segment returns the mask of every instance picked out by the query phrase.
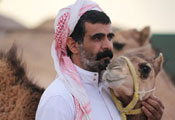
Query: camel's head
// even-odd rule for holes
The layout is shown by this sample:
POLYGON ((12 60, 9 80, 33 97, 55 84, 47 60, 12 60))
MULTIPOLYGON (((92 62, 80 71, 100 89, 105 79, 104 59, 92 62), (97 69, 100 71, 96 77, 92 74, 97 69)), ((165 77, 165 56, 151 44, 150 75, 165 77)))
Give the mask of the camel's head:
POLYGON ((119 56, 126 50, 131 48, 135 48, 140 47, 147 44, 148 42, 149 44, 149 39, 151 35, 150 28, 148 25, 147 27, 145 27, 140 31, 139 31, 135 29, 124 30, 116 32, 115 35, 114 40, 113 38, 114 54, 115 56, 119 56))
MULTIPOLYGON (((103 75, 103 81, 104 79, 107 85, 107 86, 113 89, 116 96, 117 97, 126 105, 130 102, 133 96, 134 90, 134 84, 130 69, 129 70, 128 64, 124 58, 120 57, 117 57, 119 58, 113 60, 108 66, 106 70, 103 75)), ((158 74, 162 68, 163 58, 161 54, 155 59, 148 59, 141 53, 133 53, 135 54, 130 53, 125 55, 130 61, 132 64, 135 70, 137 76, 137 80, 139 85, 139 91, 149 91, 153 89, 154 89, 155 85, 156 79, 155 79, 158 74)), ((139 95, 143 97, 140 99, 145 99, 149 97, 152 93, 153 92, 149 92, 143 96, 141 95, 139 95)))

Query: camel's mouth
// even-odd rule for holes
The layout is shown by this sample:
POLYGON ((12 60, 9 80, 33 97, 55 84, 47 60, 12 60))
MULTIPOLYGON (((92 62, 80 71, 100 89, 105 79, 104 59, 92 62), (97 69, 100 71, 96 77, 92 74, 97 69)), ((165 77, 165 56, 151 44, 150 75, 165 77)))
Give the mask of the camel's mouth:
POLYGON ((118 84, 122 85, 119 83, 123 83, 126 79, 127 77, 128 76, 124 75, 118 73, 114 70, 110 71, 111 70, 106 70, 103 75, 103 80, 107 82, 105 83, 112 85, 112 86, 115 85, 119 86, 116 84, 118 84))
POLYGON ((113 89, 114 87, 115 89, 118 88, 124 83, 125 79, 123 78, 119 78, 121 79, 113 80, 106 79, 106 85, 111 88, 113 89))
POLYGON ((109 83, 118 82, 124 81, 126 77, 122 77, 124 78, 118 78, 114 80, 111 80, 107 79, 105 80, 109 83))
POLYGON ((111 80, 107 78, 106 81, 107 85, 112 88, 115 87, 113 88, 118 88, 118 87, 122 85, 120 84, 123 84, 126 79, 126 77, 125 76, 115 79, 111 80))

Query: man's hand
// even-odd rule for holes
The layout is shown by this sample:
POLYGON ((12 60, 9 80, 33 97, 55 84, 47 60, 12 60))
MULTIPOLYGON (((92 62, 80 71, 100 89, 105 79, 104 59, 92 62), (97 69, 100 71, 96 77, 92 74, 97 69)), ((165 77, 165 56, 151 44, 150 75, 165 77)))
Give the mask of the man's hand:
POLYGON ((164 106, 160 100, 161 99, 156 98, 158 97, 150 96, 147 100, 143 101, 142 104, 143 105, 142 108, 143 111, 146 116, 147 116, 148 120, 161 120, 163 114, 164 106))

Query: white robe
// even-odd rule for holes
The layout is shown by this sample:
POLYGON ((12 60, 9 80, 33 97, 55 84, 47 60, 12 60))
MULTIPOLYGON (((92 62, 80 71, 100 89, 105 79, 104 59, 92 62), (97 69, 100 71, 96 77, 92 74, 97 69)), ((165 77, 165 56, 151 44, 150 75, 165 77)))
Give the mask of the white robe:
MULTIPOLYGON (((75 107, 73 98, 70 92, 67 90, 62 82, 59 77, 45 90, 45 91, 42 96, 36 113, 36 120, 74 120, 75 118, 75 107)), ((99 76, 97 72, 90 72, 82 69, 77 66, 76 67, 77 70, 80 75, 83 85, 87 93, 88 97, 90 101, 91 108, 92 110, 90 115, 91 119, 92 120, 121 120, 119 113, 114 104, 107 88, 105 87, 103 82, 99 84, 98 82, 98 78, 99 76)))

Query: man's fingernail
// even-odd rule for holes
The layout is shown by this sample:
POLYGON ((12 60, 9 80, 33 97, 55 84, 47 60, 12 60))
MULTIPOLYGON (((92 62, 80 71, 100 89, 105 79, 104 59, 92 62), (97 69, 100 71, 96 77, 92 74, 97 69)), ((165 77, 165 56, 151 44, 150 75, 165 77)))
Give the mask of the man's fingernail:
POLYGON ((144 105, 143 107, 142 105, 142 109, 145 109, 144 105))

